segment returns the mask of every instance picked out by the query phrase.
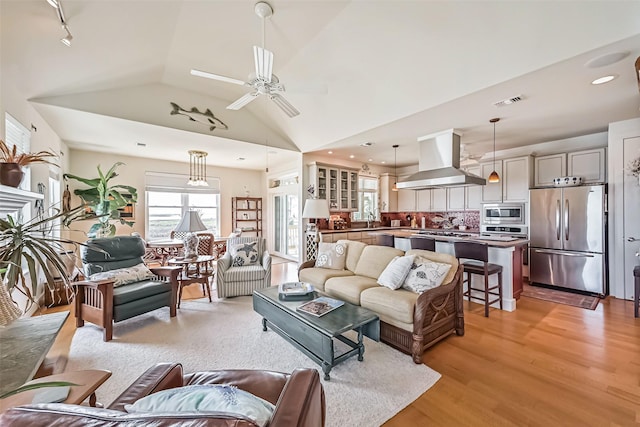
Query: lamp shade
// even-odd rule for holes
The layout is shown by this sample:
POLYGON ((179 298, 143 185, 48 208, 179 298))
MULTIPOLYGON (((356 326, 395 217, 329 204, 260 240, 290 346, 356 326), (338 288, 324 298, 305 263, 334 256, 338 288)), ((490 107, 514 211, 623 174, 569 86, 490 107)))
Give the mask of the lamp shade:
POLYGON ((207 229, 200 218, 198 211, 187 211, 183 216, 180 222, 173 231, 180 232, 192 232, 203 231, 207 229))
POLYGON ((327 200, 323 199, 307 199, 303 211, 302 218, 307 219, 325 218, 329 218, 330 214, 327 200))

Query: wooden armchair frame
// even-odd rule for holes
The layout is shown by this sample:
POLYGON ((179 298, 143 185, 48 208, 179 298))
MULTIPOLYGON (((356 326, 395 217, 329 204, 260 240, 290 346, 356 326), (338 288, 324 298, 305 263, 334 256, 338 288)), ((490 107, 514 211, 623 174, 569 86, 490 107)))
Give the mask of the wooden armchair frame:
MULTIPOLYGON (((91 281, 87 280, 73 283, 76 292, 75 299, 75 307, 76 327, 83 327, 85 320, 103 328, 104 332, 103 338, 105 342, 112 340, 114 319, 113 316, 114 309, 113 294, 113 280, 91 281)), ((150 269, 157 277, 158 280, 170 281, 172 286, 171 297, 171 301, 169 307, 170 313, 170 317, 176 317, 177 296, 179 285, 177 278, 181 270, 181 267, 155 267, 150 269)))

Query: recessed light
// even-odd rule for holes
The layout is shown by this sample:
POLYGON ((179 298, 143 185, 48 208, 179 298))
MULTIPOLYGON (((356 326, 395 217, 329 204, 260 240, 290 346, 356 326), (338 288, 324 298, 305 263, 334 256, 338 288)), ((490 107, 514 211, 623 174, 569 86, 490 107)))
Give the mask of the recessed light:
POLYGON ((369 157, 368 161, 371 162, 374 160, 370 158, 369 157))
POLYGON ((384 164, 387 162, 383 160, 381 163, 384 164))
POLYGON ((333 151, 328 151, 328 154, 333 154, 333 151))
POLYGON ((591 82, 591 84, 596 85, 607 83, 613 80, 619 76, 616 75, 608 75, 596 79, 591 82))
POLYGON ((351 159, 355 158, 355 157, 353 154, 349 156, 351 159))

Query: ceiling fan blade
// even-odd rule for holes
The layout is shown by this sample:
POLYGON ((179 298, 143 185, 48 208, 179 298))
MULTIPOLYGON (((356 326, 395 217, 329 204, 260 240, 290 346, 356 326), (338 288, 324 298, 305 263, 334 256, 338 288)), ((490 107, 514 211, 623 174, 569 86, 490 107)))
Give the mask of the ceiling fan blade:
POLYGON ((232 110, 238 110, 252 101, 259 96, 259 92, 255 92, 246 94, 241 97, 225 108, 232 110))
POLYGON ((294 117, 300 114, 300 112, 282 96, 278 94, 270 94, 269 96, 272 101, 279 107, 290 117, 294 117))
POLYGON ((271 83, 272 70, 273 66, 273 54, 272 52, 257 46, 254 46, 254 59, 257 79, 258 78, 271 83))
POLYGON ((215 74, 194 69, 192 69, 191 72, 192 75, 212 79, 222 81, 239 85, 246 85, 248 84, 244 81, 228 77, 215 74))

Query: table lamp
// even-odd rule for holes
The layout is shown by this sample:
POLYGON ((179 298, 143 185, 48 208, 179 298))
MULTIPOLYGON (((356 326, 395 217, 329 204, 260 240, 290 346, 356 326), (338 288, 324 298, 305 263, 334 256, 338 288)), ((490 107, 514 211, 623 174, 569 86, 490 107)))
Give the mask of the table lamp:
POLYGON ((176 232, 186 233, 183 238, 184 253, 186 258, 193 258, 197 257, 198 238, 193 232, 202 231, 207 229, 201 220, 198 212, 190 210, 186 212, 179 223, 174 230, 176 232))
POLYGON ((302 218, 307 219, 314 219, 314 223, 307 223, 307 231, 316 231, 316 225, 315 221, 319 218, 329 218, 330 215, 327 200, 323 199, 307 199, 303 211, 302 218))

